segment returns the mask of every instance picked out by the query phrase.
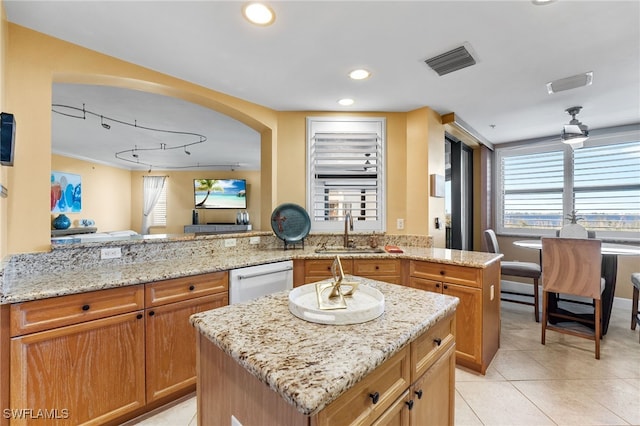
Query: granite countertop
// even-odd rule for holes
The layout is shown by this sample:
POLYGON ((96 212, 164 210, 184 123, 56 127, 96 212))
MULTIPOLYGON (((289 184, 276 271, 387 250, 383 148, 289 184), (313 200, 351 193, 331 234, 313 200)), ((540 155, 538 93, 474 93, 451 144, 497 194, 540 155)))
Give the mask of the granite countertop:
POLYGON ((457 298, 358 277, 349 277, 380 290, 385 295, 385 312, 378 318, 362 324, 335 326, 316 324, 299 319, 288 311, 288 292, 282 292, 260 298, 252 302, 232 305, 193 315, 190 320, 199 332, 219 347, 255 376, 279 394, 305 416, 315 414, 429 328, 439 320, 455 310, 458 303, 457 298))
MULTIPOLYGON (((54 264, 51 269, 44 272, 11 274, 5 270, 0 303, 14 303, 84 292, 137 284, 244 267, 293 259, 334 259, 334 254, 315 254, 315 246, 302 249, 284 250, 282 248, 238 250, 231 250, 202 254, 190 252, 168 259, 121 264, 105 261, 84 261, 81 266, 68 269, 56 268, 54 264)), ((483 268, 503 256, 496 254, 435 248, 411 247, 402 247, 404 254, 351 254, 339 255, 344 258, 363 259, 398 258, 452 264, 479 268, 483 268)))

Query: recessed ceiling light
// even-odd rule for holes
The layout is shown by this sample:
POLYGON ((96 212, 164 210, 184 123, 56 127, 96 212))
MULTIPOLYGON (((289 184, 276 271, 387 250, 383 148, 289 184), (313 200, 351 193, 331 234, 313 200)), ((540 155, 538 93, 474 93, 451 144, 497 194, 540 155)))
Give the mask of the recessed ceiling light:
POLYGON ((364 69, 357 69, 350 72, 349 75, 350 78, 356 80, 360 80, 368 78, 371 74, 368 70, 364 69))
POLYGON ((549 4, 554 2, 556 0, 531 0, 534 5, 544 5, 549 4))
POLYGON ((258 25, 265 26, 269 25, 274 22, 275 18, 275 14, 272 9, 268 6, 264 4, 260 3, 247 3, 243 8, 243 14, 246 19, 252 23, 258 25))
POLYGON ((338 103, 343 106, 350 106, 354 104, 354 100, 350 98, 345 98, 338 100, 338 103))

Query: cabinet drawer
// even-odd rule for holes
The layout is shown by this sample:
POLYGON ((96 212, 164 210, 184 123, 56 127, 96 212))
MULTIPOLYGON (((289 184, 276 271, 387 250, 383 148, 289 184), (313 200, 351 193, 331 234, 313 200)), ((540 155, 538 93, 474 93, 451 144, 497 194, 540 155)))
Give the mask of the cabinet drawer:
POLYGON ((400 351, 359 382, 324 409, 318 413, 318 426, 328 425, 370 424, 386 410, 403 394, 410 384, 410 355, 409 346, 406 346, 400 351))
POLYGON ((194 298, 228 291, 228 271, 222 271, 220 272, 191 276, 149 283, 145 285, 145 307, 151 307, 186 300, 194 298))
MULTIPOLYGON (((313 276, 318 277, 331 277, 331 267, 335 259, 317 259, 315 260, 306 260, 304 265, 305 273, 305 277, 309 277, 313 276)), ((353 274, 353 264, 352 260, 348 259, 340 259, 342 266, 344 274, 353 274)))
POLYGON ((143 285, 129 286, 83 293, 12 304, 10 313, 11 331, 12 337, 88 321, 142 309, 144 305, 144 296, 143 285))
POLYGON ((452 283, 476 287, 481 287, 481 269, 447 264, 416 261, 410 261, 410 269, 409 274, 413 277, 424 278, 439 281, 444 281, 452 283))
POLYGON ((442 293, 442 282, 434 280, 422 278, 417 278, 413 276, 409 278, 409 287, 415 288, 419 289, 438 293, 442 293))
POLYGON ((353 275, 364 276, 392 276, 401 274, 401 264, 399 259, 368 259, 366 260, 355 260, 353 267, 353 275))
POLYGON ((414 381, 427 371, 432 364, 455 342, 454 333, 455 335, 455 315, 451 314, 441 320, 411 343, 411 355, 412 363, 411 380, 414 381))

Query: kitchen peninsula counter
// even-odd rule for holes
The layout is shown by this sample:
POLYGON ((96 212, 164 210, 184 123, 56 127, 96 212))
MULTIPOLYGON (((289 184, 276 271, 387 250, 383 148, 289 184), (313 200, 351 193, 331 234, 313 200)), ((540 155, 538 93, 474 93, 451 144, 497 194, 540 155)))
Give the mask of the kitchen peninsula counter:
MULTIPOLYGON (((293 259, 332 259, 336 254, 319 254, 315 252, 316 247, 288 250, 280 248, 237 247, 231 248, 218 247, 204 250, 180 249, 166 259, 154 255, 153 251, 145 257, 136 252, 141 247, 149 248, 162 247, 163 243, 147 243, 124 247, 122 259, 100 260, 99 245, 87 245, 87 255, 83 254, 82 248, 76 249, 73 255, 66 255, 64 250, 58 249, 50 253, 15 255, 19 260, 15 268, 5 265, 0 290, 0 304, 16 303, 53 297, 195 275, 293 259), (34 262, 48 263, 43 267, 35 268, 34 262), (57 255, 54 260, 48 259, 53 255, 57 255)), ((484 268, 502 258, 501 254, 420 247, 403 247, 404 253, 398 254, 383 253, 375 254, 341 254, 341 259, 406 259, 480 268, 484 268)))
MULTIPOLYGON (((300 414, 310 416, 317 414, 333 401, 440 321, 454 314, 458 302, 457 298, 358 277, 350 277, 381 291, 385 297, 385 312, 378 318, 362 324, 334 326, 311 323, 298 318, 288 311, 288 292, 276 293, 245 304, 232 305, 193 315, 190 320, 200 333, 199 345, 201 360, 200 368, 204 365, 202 347, 211 342, 257 379, 274 391, 300 414)), ((198 401, 205 404, 215 403, 226 404, 227 395, 210 395, 214 401, 198 401)), ((201 418, 199 424, 216 424, 219 419, 201 418)), ((207 390, 201 389, 199 381, 198 398, 207 398, 207 390)), ((241 423, 246 413, 235 413, 241 423)), ((246 411, 253 404, 247 401, 246 411)), ((199 406, 198 413, 207 413, 199 406)), ((205 373, 200 369, 198 374, 205 373)))

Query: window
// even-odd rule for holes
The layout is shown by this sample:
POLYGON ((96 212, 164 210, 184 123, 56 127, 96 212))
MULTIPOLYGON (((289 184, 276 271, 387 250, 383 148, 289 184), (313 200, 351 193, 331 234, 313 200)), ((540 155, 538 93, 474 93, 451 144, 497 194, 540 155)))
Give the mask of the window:
POLYGON ((497 208, 496 229, 503 234, 553 235, 566 221, 567 215, 575 209, 583 227, 595 231, 600 238, 613 238, 638 237, 640 232, 640 132, 635 125, 606 131, 594 132, 583 148, 573 150, 557 141, 545 141, 496 149, 497 181, 497 208))
POLYGON ((330 232, 343 231, 345 214, 350 211, 354 221, 354 231, 384 231, 384 174, 385 120, 380 118, 373 119, 363 118, 359 119, 309 118, 307 120, 308 155, 307 160, 307 210, 311 216, 312 230, 330 232))
POLYGON ((160 195, 156 204, 152 210, 150 214, 150 218, 149 222, 150 226, 166 226, 167 201, 166 192, 166 182, 162 187, 160 195))

